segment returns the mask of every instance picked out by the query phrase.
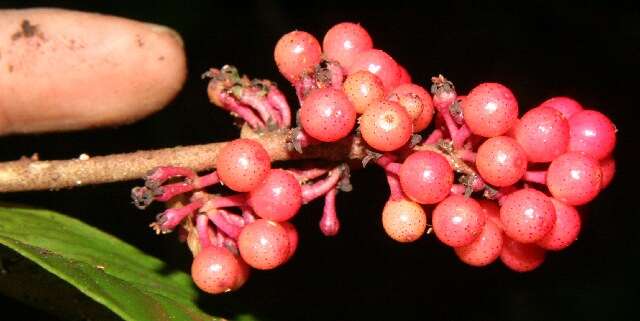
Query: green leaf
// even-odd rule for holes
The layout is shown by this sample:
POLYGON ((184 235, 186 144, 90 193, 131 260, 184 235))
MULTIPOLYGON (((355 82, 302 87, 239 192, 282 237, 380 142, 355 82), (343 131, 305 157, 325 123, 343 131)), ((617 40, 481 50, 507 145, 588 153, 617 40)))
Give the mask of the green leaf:
POLYGON ((124 242, 77 220, 51 211, 22 208, 10 208, 0 207, 0 243, 19 253, 69 283, 94 300, 104 305, 124 320, 139 321, 184 320, 209 320, 216 319, 201 311, 195 304, 198 294, 189 276, 181 271, 168 271, 165 263, 144 253, 124 242))

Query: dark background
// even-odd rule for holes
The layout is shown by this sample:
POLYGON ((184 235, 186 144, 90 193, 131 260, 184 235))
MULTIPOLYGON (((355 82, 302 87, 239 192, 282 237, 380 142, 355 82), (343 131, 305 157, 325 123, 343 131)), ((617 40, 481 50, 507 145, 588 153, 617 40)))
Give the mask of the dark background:
MULTIPOLYGON (((293 94, 275 68, 271 54, 278 37, 294 29, 306 30, 320 38, 333 24, 344 21, 360 22, 370 31, 376 47, 386 50, 408 69, 417 83, 425 84, 430 76, 443 72, 463 93, 482 81, 498 81, 513 89, 523 111, 552 96, 568 95, 609 115, 618 127, 617 176, 611 187, 585 209, 585 223, 580 239, 566 251, 549 254, 543 266, 529 274, 514 274, 498 263, 483 269, 467 267, 431 236, 409 245, 397 244, 384 235, 379 216, 387 195, 383 174, 373 167, 353 174, 354 191, 339 197, 338 206, 343 228, 336 238, 324 238, 316 227, 322 204, 310 204, 293 220, 301 234, 300 247, 292 262, 272 272, 254 272, 249 282, 239 292, 221 297, 202 296, 202 308, 215 315, 231 316, 247 312, 268 320, 627 320, 640 319, 635 305, 638 300, 638 216, 637 185, 634 124, 637 120, 637 68, 640 55, 640 10, 630 4, 573 5, 547 2, 543 5, 499 4, 489 0, 475 5, 437 1, 420 6, 415 2, 356 3, 330 2, 247 2, 215 1, 211 3, 167 2, 98 3, 0 1, 0 8, 46 5, 101 12, 168 25, 183 34, 191 72, 183 91, 168 108, 134 125, 73 133, 0 138, 0 160, 10 160, 37 152, 43 160, 77 157, 81 153, 96 155, 226 140, 238 135, 228 115, 211 107, 205 93, 206 83, 198 76, 209 67, 232 63, 251 76, 274 79, 293 94)), ((156 237, 147 227, 160 205, 141 213, 129 203, 129 191, 138 181, 52 192, 0 194, 0 200, 37 205, 70 214, 121 238, 187 272, 190 263, 188 250, 171 236, 156 237)), ((17 320, 48 320, 52 319, 7 298, 0 297, 0 308, 18 311, 17 320)))

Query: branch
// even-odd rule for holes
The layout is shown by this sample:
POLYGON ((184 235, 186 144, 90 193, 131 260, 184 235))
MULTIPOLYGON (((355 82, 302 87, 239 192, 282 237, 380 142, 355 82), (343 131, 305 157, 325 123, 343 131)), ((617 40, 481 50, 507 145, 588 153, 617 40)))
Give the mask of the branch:
MULTIPOLYGON (((77 159, 45 161, 39 161, 28 159, 0 163, 0 192, 32 191, 37 190, 55 190, 80 186, 139 179, 144 176, 155 167, 168 165, 188 167, 196 171, 201 171, 213 169, 219 152, 226 142, 178 147, 94 157, 81 157, 77 159)), ((359 139, 351 137, 337 143, 316 145, 306 148, 302 154, 287 150, 287 141, 290 134, 289 130, 282 130, 269 133, 259 134, 248 130, 245 125, 240 136, 253 139, 261 143, 274 161, 279 161, 301 159, 323 159, 339 161, 344 161, 352 159, 361 159, 365 155, 363 143, 359 139)))

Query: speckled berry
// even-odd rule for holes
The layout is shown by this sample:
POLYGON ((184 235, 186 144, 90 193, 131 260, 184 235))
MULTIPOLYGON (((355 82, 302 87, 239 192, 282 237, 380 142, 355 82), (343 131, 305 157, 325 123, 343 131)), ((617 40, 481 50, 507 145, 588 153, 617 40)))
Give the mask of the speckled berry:
POLYGON ((328 30, 323 39, 323 51, 327 59, 338 61, 343 68, 349 68, 358 54, 362 52, 373 48, 373 43, 371 38, 367 31, 363 27, 358 24, 349 22, 344 22, 335 25, 328 30))
POLYGON ((417 95, 420 99, 422 103, 422 111, 419 117, 413 120, 413 132, 419 132, 427 128, 431 122, 433 118, 434 112, 434 107, 431 95, 430 96, 429 92, 422 87, 416 84, 410 83, 406 84, 402 84, 396 87, 390 92, 388 96, 398 95, 399 96, 411 94, 412 95, 417 95))
POLYGON ((191 267, 191 273, 194 283, 202 290, 211 294, 218 294, 235 290, 241 287, 246 281, 248 277, 249 269, 243 261, 224 247, 210 246, 201 250, 196 256, 191 267))
POLYGON ((460 260, 469 265, 479 267, 489 265, 497 259, 502 251, 503 243, 503 232, 490 220, 486 221, 481 233, 473 242, 465 246, 458 247, 454 249, 456 254, 460 260))
POLYGON ((497 83, 482 83, 471 90, 462 103, 462 107, 465 122, 473 134, 488 137, 492 137, 502 135, 508 131, 513 125, 518 115, 518 103, 512 92, 506 87, 497 83))
POLYGON ((541 107, 550 107, 555 109, 561 112, 566 119, 568 119, 574 114, 582 110, 583 110, 583 106, 575 100, 571 98, 567 97, 554 97, 545 101, 538 106, 541 107))
POLYGON ((247 201, 257 215, 263 218, 280 222, 288 220, 296 215, 302 204, 302 194, 300 185, 298 181, 290 172, 280 169, 272 169, 269 174, 260 185, 250 192, 247 201))
POLYGON ((385 232, 393 239, 399 242, 412 242, 418 239, 424 234, 427 223, 427 217, 423 208, 417 203, 404 199, 390 200, 386 203, 382 213, 382 221, 385 232))
POLYGON ((399 178, 403 192, 411 199, 422 204, 435 204, 441 201, 449 195, 453 183, 454 177, 453 170, 447 160, 441 155, 435 152, 429 151, 417 151, 408 156, 400 167, 399 178))
POLYGON ((405 145, 411 137, 413 129, 412 121, 405 109, 397 103, 385 100, 381 100, 368 107, 360 119, 360 133, 367 144, 373 148, 380 151, 393 151, 405 145))
POLYGON ((482 209, 476 200, 460 195, 451 195, 438 204, 433 211, 432 220, 433 229, 437 238, 448 246, 455 247, 465 246, 473 242, 481 233, 486 220, 485 216, 482 213, 482 209))
POLYGON ((264 270, 272 269, 286 262, 289 257, 290 248, 289 241, 289 235, 286 229, 276 222, 264 219, 259 219, 245 226, 244 226, 238 238, 238 246, 240 254, 244 261, 253 268, 264 270))
POLYGON ((384 86, 378 77, 368 71, 359 71, 352 74, 347 77, 343 84, 343 90, 349 99, 353 104, 355 109, 358 114, 362 114, 370 105, 384 98, 384 86))
POLYGON ((338 90, 330 87, 327 87, 314 90, 305 98, 299 111, 300 121, 303 130, 312 137, 323 142, 334 142, 347 136, 352 130, 356 121, 356 112, 353 105, 342 90, 338 90))
POLYGON ((399 84, 400 74, 399 66, 393 58, 384 51, 377 49, 370 49, 360 53, 356 56, 348 70, 350 75, 351 74, 361 70, 366 70, 378 76, 384 85, 386 90, 390 90, 399 84))
POLYGON ((570 152, 560 156, 553 161, 550 165, 547 172, 546 181, 547 186, 552 195, 557 199, 569 205, 583 205, 594 199, 598 194, 602 186, 602 174, 599 162, 588 156, 575 152, 570 152))
POLYGON ((581 228, 581 218, 576 208, 565 204, 553 198, 550 198, 554 206, 556 215, 556 218, 553 229, 540 240, 536 242, 538 246, 548 250, 561 250, 566 248, 576 240, 581 228))
POLYGON ((487 139, 478 149, 475 163, 481 177, 489 184, 501 187, 511 185, 517 182, 523 176, 527 169, 527 158, 525 152, 515 139, 505 136, 498 136, 487 139))
POLYGON ((515 138, 525 151, 530 162, 549 162, 567 151, 569 140, 569 123, 559 110, 545 106, 532 109, 523 115, 515 128, 515 138))
POLYGON ((531 243, 539 240, 552 230, 556 217, 555 216, 555 210, 550 198, 540 191, 530 188, 526 188, 514 192, 506 196, 501 206, 500 213, 501 220, 504 228, 504 232, 511 238, 522 243, 531 243))
POLYGON ((241 192, 248 192, 260 185, 269 173, 271 166, 271 160, 266 150, 258 142, 248 139, 237 139, 225 145, 220 151, 216 163, 216 167, 218 175, 223 184, 236 191, 241 192))
POLYGON ((574 151, 586 154, 598 160, 608 157, 614 149, 616 142, 616 128, 612 121, 605 115, 595 110, 584 110, 574 114, 569 120, 570 130, 569 151, 574 151))
POLYGON ((291 82, 295 82, 299 78, 302 73, 311 71, 321 60, 321 48, 317 39, 312 35, 303 31, 293 31, 286 34, 279 39, 274 50, 274 58, 277 66, 280 72, 285 78, 291 82))

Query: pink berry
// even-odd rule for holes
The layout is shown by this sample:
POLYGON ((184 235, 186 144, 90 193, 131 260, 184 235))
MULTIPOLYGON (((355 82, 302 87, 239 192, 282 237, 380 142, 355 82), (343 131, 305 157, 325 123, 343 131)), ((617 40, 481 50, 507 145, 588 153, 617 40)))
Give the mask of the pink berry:
POLYGON ((556 218, 553 229, 543 237, 543 238, 536 242, 538 246, 548 250, 561 250, 566 248, 576 240, 581 228, 581 219, 577 210, 573 207, 565 204, 553 198, 550 198, 555 208, 556 218))
POLYGON ((368 71, 359 71, 349 75, 343 83, 343 90, 349 99, 353 104, 357 113, 361 114, 372 104, 384 98, 384 86, 378 77, 368 71))
POLYGON ((554 97, 545 101, 538 106, 541 107, 550 107, 555 109, 561 112, 566 119, 568 119, 574 114, 584 109, 583 108, 582 105, 573 99, 568 97, 554 97))
POLYGON ((611 182, 613 180, 616 170, 616 163, 612 156, 600 161, 601 170, 602 176, 602 189, 606 188, 611 182))
POLYGON ((544 262, 545 256, 545 250, 534 244, 528 244, 520 243, 507 237, 504 242, 503 249, 500 255, 501 261, 510 269, 517 272, 528 272, 533 270, 540 266, 544 262))
POLYGON ((558 157, 551 163, 547 172, 546 183, 552 195, 557 199, 569 205, 583 205, 594 199, 598 194, 602 185, 602 174, 600 164, 591 157, 575 152, 569 152, 558 157))
POLYGON ((276 222, 263 219, 259 219, 245 226, 244 226, 238 238, 238 246, 240 254, 244 261, 252 267, 257 269, 264 270, 272 269, 286 262, 289 257, 290 246, 289 243, 289 235, 286 229, 276 222))
POLYGON ((462 106, 465 122, 473 134, 488 137, 492 137, 501 135, 505 133, 513 126, 518 114, 518 104, 512 92, 506 87, 497 83, 482 83, 471 90, 462 102, 462 106))
POLYGON ((321 48, 317 39, 312 35, 303 31, 293 31, 281 37, 277 43, 274 52, 274 58, 277 66, 281 74, 288 80, 293 83, 299 78, 302 73, 311 71, 321 60, 321 48))
POLYGON ((574 114, 569 120, 570 132, 569 151, 574 151, 584 153, 598 160, 605 158, 610 155, 614 148, 616 143, 616 127, 606 115, 594 110, 584 110, 574 114))
POLYGON ((259 186, 250 192, 247 201, 249 205, 253 208, 256 214, 262 218, 280 222, 288 220, 296 215, 302 204, 302 193, 300 185, 294 175, 287 171, 280 169, 272 169, 269 174, 259 186))
POLYGON ((202 290, 208 293, 217 294, 232 291, 241 287, 247 279, 248 275, 248 268, 242 260, 223 247, 210 246, 202 249, 196 256, 191 267, 191 273, 194 283, 202 290))
POLYGON ((381 100, 368 107, 360 119, 360 133, 367 144, 373 148, 380 151, 393 151, 403 146, 410 140, 413 129, 412 121, 406 110, 398 104, 390 101, 381 100))
POLYGON ((511 238, 522 243, 532 243, 538 241, 550 232, 556 219, 555 210, 550 198, 543 193, 537 190, 529 188, 525 188, 507 195, 502 204, 500 211, 501 220, 506 234, 511 238))
POLYGON ((411 199, 422 204, 434 204, 439 202, 449 195, 454 178, 453 170, 447 160, 441 155, 435 152, 429 151, 417 151, 408 156, 400 167, 399 178, 403 192, 411 199))
POLYGON ((433 118, 434 112, 434 107, 431 95, 422 87, 416 84, 410 83, 402 84, 396 87, 389 93, 388 97, 395 95, 401 96, 406 95, 417 95, 420 99, 422 103, 422 111, 419 117, 415 118, 413 121, 414 133, 416 133, 426 129, 431 122, 433 118))
POLYGON ((386 90, 390 90, 398 84, 400 76, 400 71, 398 65, 395 60, 384 51, 377 49, 369 49, 358 54, 349 68, 349 74, 351 74, 361 70, 366 70, 378 76, 384 85, 386 90))
POLYGON ((530 162, 549 162, 567 151, 569 140, 569 124, 561 112, 553 108, 541 106, 533 109, 524 114, 515 128, 515 138, 525 151, 530 162))
POLYGON ((335 25, 325 34, 323 41, 323 51, 327 59, 337 61, 345 69, 349 68, 358 54, 362 52, 373 48, 373 43, 371 38, 367 31, 359 24, 347 22, 343 22, 335 25))
POLYGON ((280 224, 287 232, 289 243, 289 247, 288 256, 286 260, 287 261, 294 255, 297 249, 299 238, 299 236, 297 230, 294 225, 289 222, 281 222, 280 224))
POLYGON ((427 223, 427 217, 423 208, 417 203, 404 199, 398 200, 390 200, 386 203, 382 213, 382 221, 385 232, 393 239, 399 242, 412 242, 417 240, 424 234, 427 223))
POLYGON ((398 65, 399 69, 399 76, 398 85, 407 84, 412 83, 412 78, 411 76, 404 66, 400 65, 398 65))
POLYGON ((505 136, 497 136, 487 139, 478 149, 475 164, 482 178, 488 183, 497 186, 508 186, 518 182, 527 170, 527 158, 525 152, 515 139, 505 136))
POLYGON ((266 150, 258 143, 249 139, 237 139, 225 145, 220 151, 216 163, 216 167, 219 178, 225 185, 234 190, 240 192, 248 192, 260 185, 269 173, 271 166, 271 160, 266 150))
POLYGON ((460 259, 465 263, 473 266, 480 267, 488 265, 495 261, 501 255, 503 244, 503 232, 489 219, 485 224, 480 235, 471 243, 465 246, 455 248, 455 252, 460 259))
POLYGON ((436 206, 433 212, 432 219, 433 229, 437 238, 448 246, 457 247, 468 245, 474 241, 481 233, 486 219, 482 213, 482 209, 476 201, 470 198, 460 195, 450 195, 436 206))
POLYGON ((334 142, 347 136, 352 130, 356 121, 356 112, 353 105, 342 90, 338 90, 330 87, 327 87, 314 90, 305 98, 299 111, 300 121, 303 130, 312 137, 323 142, 334 142))

